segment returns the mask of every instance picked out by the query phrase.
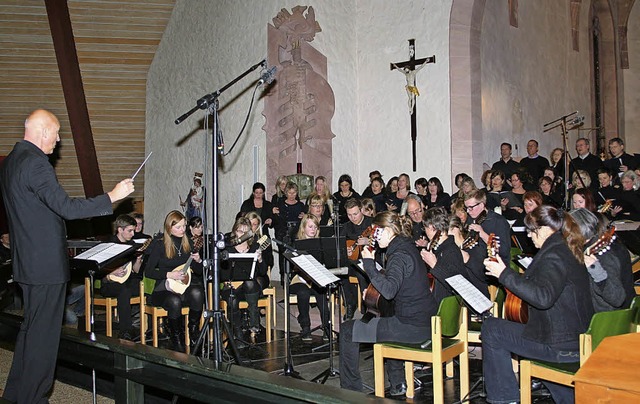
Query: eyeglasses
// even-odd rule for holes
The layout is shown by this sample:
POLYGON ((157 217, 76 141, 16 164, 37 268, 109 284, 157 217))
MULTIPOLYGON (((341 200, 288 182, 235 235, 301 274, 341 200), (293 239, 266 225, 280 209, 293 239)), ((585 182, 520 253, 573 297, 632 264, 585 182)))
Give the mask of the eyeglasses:
POLYGON ((465 205, 465 209, 466 211, 470 211, 472 210, 479 205, 483 203, 481 202, 475 204, 474 205, 468 206, 465 205))
POLYGON ((419 210, 410 211, 407 213, 411 216, 413 216, 419 214, 423 212, 423 209, 417 209, 419 210))

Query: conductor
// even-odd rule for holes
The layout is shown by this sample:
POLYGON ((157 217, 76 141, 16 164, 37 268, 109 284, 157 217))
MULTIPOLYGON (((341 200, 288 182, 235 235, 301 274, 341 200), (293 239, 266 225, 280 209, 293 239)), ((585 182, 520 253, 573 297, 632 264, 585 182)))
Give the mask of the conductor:
POLYGON ((49 111, 39 109, 32 112, 25 121, 24 139, 16 144, 5 160, 0 171, 0 184, 7 213, 12 245, 13 278, 23 290, 24 304, 24 318, 17 337, 12 366, 8 376, 3 398, 12 402, 25 403, 35 403, 48 402, 47 395, 53 383, 65 301, 66 284, 70 277, 67 251, 65 219, 70 220, 112 214, 112 203, 124 198, 134 191, 133 181, 129 179, 122 180, 108 193, 89 199, 70 198, 58 182, 53 167, 46 156, 53 152, 59 139, 60 121, 49 111))

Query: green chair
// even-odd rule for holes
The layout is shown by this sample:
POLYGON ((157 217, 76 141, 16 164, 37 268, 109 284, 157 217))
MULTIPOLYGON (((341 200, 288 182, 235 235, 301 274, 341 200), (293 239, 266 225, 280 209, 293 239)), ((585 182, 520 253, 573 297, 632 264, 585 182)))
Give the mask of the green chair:
POLYGON ((634 316, 633 323, 636 327, 636 332, 640 332, 640 295, 638 295, 633 298, 630 307, 634 312, 634 316))
POLYGON ((460 397, 466 396, 469 388, 468 345, 467 334, 468 330, 467 309, 460 304, 455 296, 451 296, 442 300, 437 315, 431 318, 431 344, 423 349, 420 344, 392 343, 375 343, 374 349, 375 396, 384 397, 384 359, 387 358, 405 361, 405 376, 407 384, 406 398, 414 398, 414 385, 413 362, 419 362, 433 363, 433 381, 434 403, 443 403, 443 375, 442 364, 447 363, 447 376, 453 377, 453 358, 459 356, 460 368, 460 397))
MULTIPOLYGON (((113 297, 105 297, 100 294, 101 280, 97 278, 94 282, 94 299, 93 304, 95 312, 95 307, 104 307, 106 316, 106 336, 113 337, 113 317, 114 313, 117 314, 117 298, 113 297)), ((89 277, 85 277, 84 289, 85 307, 85 329, 88 333, 91 329, 91 282, 89 277)), ((140 296, 135 296, 130 299, 130 305, 136 305, 140 304, 140 296)))
POLYGON ((553 382, 571 387, 573 383, 575 374, 605 337, 624 334, 635 331, 635 325, 633 325, 634 309, 624 309, 597 313, 593 315, 589 328, 585 333, 580 335, 580 362, 570 363, 556 363, 533 360, 520 360, 520 380, 521 404, 531 403, 531 378, 536 378, 553 382))

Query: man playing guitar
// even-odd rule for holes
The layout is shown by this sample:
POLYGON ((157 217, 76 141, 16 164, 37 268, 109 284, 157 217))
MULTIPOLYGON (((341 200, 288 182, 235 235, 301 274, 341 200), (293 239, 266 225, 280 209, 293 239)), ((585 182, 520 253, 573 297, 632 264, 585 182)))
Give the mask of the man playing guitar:
MULTIPOLYGON (((373 219, 364 215, 362 211, 362 204, 359 199, 351 198, 345 203, 345 207, 349 221, 344 225, 344 231, 347 242, 347 254, 352 264, 355 264, 361 257, 361 251, 364 246, 369 245, 370 241, 368 237, 364 237, 363 234, 371 226, 373 219)), ((357 288, 346 279, 343 282, 343 287, 347 309, 345 320, 353 319, 357 305, 357 301, 360 297, 357 292, 357 288)), ((349 275, 357 277, 361 290, 365 290, 368 286, 369 282, 360 271, 350 268, 349 275)))

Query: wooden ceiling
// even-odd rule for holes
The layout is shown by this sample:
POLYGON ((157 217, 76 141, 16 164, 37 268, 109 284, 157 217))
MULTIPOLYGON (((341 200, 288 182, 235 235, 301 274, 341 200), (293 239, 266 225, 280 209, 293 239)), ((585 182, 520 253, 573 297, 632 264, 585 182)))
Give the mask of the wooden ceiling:
MULTIPOLYGON (((175 0, 69 0, 68 4, 102 181, 105 191, 110 190, 119 180, 132 174, 145 157, 145 122, 147 73, 174 6, 175 0)), ((24 118, 35 108, 46 108, 55 113, 61 121, 61 143, 56 169, 60 182, 71 196, 84 196, 83 188, 72 138, 45 6, 44 0, 0 0, 0 68, 3 73, 0 78, 0 156, 9 153, 14 144, 22 138, 24 118)), ((141 200, 144 194, 144 175, 136 176, 136 190, 133 196, 141 200)))

